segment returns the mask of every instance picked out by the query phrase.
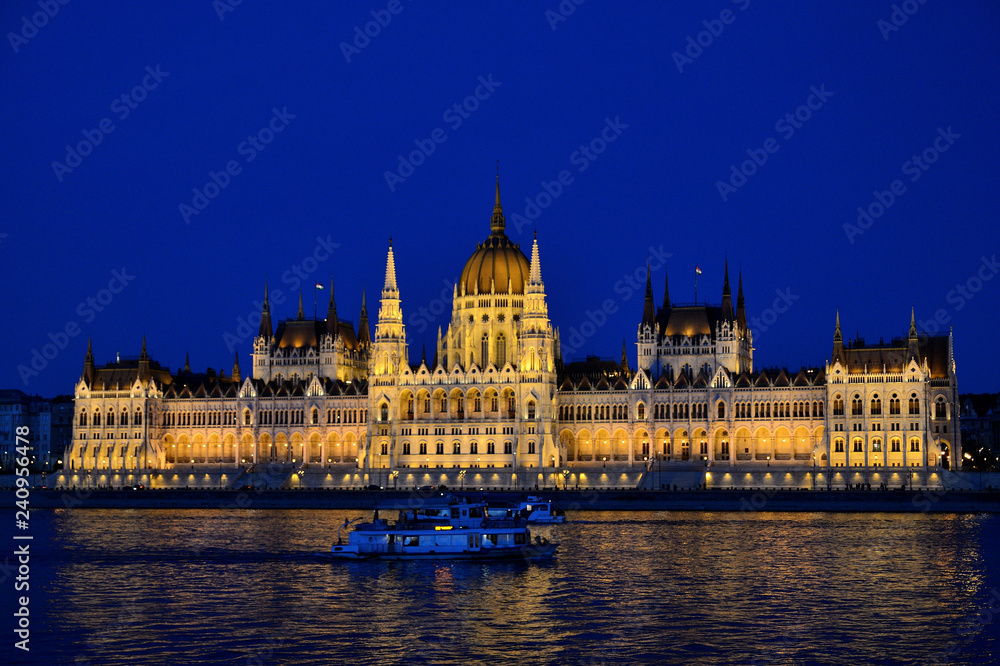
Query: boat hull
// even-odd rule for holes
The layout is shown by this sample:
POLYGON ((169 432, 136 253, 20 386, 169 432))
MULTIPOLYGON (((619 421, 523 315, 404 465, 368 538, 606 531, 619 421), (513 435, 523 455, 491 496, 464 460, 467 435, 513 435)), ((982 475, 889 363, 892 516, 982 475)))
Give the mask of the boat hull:
POLYGON ((418 560, 489 560, 493 561, 528 560, 538 560, 552 558, 555 554, 558 544, 548 543, 546 544, 536 544, 515 548, 494 548, 475 551, 445 552, 363 552, 350 546, 332 546, 331 557, 335 560, 382 560, 395 561, 418 560))

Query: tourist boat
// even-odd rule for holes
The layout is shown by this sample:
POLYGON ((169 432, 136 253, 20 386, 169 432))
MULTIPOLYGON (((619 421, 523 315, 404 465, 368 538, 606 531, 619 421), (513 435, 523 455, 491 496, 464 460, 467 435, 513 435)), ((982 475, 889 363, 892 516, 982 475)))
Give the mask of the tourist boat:
POLYGON ((485 502, 471 502, 463 498, 445 496, 425 501, 419 509, 401 509, 395 521, 380 518, 377 508, 372 522, 356 523, 344 542, 342 531, 356 521, 346 521, 338 531, 337 542, 332 545, 331 551, 333 559, 375 559, 398 560, 447 559, 484 560, 521 559, 530 560, 551 558, 559 545, 537 536, 533 540, 525 521, 521 516, 499 518, 490 516, 485 502))

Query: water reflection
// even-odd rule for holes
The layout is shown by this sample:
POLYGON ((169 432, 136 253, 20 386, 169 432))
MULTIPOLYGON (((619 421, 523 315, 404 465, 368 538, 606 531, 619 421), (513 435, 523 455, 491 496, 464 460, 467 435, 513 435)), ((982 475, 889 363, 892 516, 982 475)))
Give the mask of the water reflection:
MULTIPOLYGON (((563 545, 552 562, 331 562, 324 556, 343 521, 360 513, 341 511, 114 511, 40 512, 38 525, 47 532, 45 607, 38 620, 40 651, 68 664, 78 655, 87 663, 505 663, 517 661, 532 663, 926 663, 1000 583, 996 517, 951 515, 708 513, 579 513, 568 523, 538 530, 563 545)), ((975 634, 951 663, 991 663, 997 655, 997 626, 988 625, 975 634)))

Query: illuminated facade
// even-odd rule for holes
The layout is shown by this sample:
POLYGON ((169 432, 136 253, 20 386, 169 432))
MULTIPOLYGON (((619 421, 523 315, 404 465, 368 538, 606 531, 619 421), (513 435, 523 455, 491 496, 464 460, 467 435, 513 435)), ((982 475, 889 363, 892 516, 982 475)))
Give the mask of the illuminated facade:
POLYGON ((243 378, 237 357, 231 372, 169 372, 148 357, 144 340, 140 356, 96 367, 90 347, 75 393, 76 416, 72 447, 65 457, 66 472, 140 473, 144 471, 203 468, 230 469, 233 485, 250 466, 264 462, 293 472, 323 470, 366 477, 413 479, 415 470, 501 472, 509 485, 536 483, 542 472, 616 468, 643 470, 653 466, 758 468, 939 467, 961 455, 952 337, 918 335, 912 317, 908 337, 874 345, 843 341, 838 314, 831 360, 822 366, 795 371, 754 367, 752 334, 747 324, 741 274, 734 307, 726 266, 721 305, 671 303, 668 289, 657 309, 649 277, 637 337, 637 369, 631 369, 624 349, 621 362, 593 359, 563 363, 558 333, 549 320, 537 237, 528 256, 507 237, 498 184, 488 238, 475 249, 454 288, 452 316, 446 330, 439 329, 433 360, 411 361, 391 240, 373 337, 363 296, 359 325, 338 318, 332 282, 326 319, 306 319, 300 302, 297 318, 272 325, 266 287, 259 332, 253 343, 251 376, 243 378))

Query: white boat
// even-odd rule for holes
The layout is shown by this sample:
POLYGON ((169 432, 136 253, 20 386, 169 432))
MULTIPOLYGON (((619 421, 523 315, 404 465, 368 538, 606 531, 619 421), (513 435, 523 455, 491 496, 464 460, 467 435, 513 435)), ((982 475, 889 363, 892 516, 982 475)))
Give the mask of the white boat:
POLYGON ((562 523, 565 521, 565 517, 561 511, 555 509, 552 500, 545 499, 537 496, 528 496, 526 500, 521 502, 517 510, 522 517, 530 524, 549 524, 562 523))
POLYGON ((445 496, 425 501, 421 508, 400 510, 395 521, 380 518, 377 508, 372 522, 356 523, 344 542, 342 530, 355 521, 347 521, 338 531, 338 538, 330 550, 334 559, 377 559, 400 560, 443 559, 524 559, 531 560, 553 557, 558 545, 540 537, 532 537, 524 519, 519 516, 499 518, 490 516, 485 502, 470 502, 463 498, 445 496))

